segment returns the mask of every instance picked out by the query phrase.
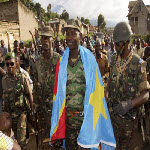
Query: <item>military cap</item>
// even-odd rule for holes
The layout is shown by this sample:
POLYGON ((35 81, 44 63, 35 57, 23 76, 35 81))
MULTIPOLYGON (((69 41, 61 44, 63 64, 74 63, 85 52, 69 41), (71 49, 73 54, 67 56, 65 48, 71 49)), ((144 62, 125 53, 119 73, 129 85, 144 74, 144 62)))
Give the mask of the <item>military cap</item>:
POLYGON ((5 62, 6 60, 15 59, 15 53, 14 52, 10 52, 8 53, 7 53, 5 57, 5 62))
POLYGON ((80 32, 81 32, 81 25, 82 23, 77 19, 69 19, 67 23, 67 26, 63 28, 63 31, 66 31, 67 28, 71 28, 76 29, 80 32))
POLYGON ((49 26, 44 26, 46 27, 43 27, 40 35, 43 36, 47 36, 52 37, 54 32, 53 33, 53 29, 49 26))

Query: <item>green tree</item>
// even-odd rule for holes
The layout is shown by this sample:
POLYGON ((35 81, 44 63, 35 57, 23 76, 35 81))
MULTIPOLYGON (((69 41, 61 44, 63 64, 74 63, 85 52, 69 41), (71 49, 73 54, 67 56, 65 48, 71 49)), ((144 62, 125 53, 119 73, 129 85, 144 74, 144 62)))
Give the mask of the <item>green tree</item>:
POLYGON ((44 21, 45 13, 45 9, 42 8, 40 3, 36 3, 34 9, 35 7, 36 15, 37 13, 37 18, 42 21, 44 21))
POLYGON ((61 13, 60 18, 66 20, 64 21, 68 21, 69 17, 69 13, 65 10, 63 10, 62 15, 61 13))
POLYGON ((77 16, 77 19, 81 21, 80 17, 77 16))
POLYGON ((84 22, 85 24, 89 24, 90 25, 91 24, 89 19, 85 19, 84 22))
POLYGON ((8 0, 0 0, 0 4, 2 2, 10 1, 8 0))
POLYGON ((81 22, 85 23, 83 22, 85 21, 84 17, 81 17, 81 22))
POLYGON ((47 12, 51 12, 51 5, 50 3, 47 7, 47 12))
POLYGON ((98 31, 103 30, 104 30, 104 29, 106 25, 105 19, 103 15, 101 13, 98 17, 98 31))

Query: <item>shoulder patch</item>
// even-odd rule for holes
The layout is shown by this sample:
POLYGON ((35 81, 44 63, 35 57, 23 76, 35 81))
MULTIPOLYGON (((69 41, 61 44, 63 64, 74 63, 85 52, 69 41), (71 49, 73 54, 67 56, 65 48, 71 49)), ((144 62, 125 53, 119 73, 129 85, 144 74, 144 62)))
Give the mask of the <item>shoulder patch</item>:
POLYGON ((141 64, 145 61, 142 59, 140 59, 139 62, 141 64))
POLYGON ((141 73, 142 73, 146 72, 146 68, 147 64, 145 61, 142 61, 141 64, 141 73))

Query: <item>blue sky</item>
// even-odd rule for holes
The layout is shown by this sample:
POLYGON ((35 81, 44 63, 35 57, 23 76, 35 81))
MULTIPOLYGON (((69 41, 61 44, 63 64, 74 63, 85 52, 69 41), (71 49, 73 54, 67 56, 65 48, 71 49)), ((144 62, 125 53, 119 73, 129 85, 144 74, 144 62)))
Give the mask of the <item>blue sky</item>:
MULTIPOLYGON (((104 15, 106 21, 115 22, 123 21, 127 21, 127 17, 126 17, 128 13, 128 5, 130 0, 35 0, 33 1, 41 3, 42 7, 46 9, 48 4, 51 3, 52 7, 52 9, 54 12, 58 12, 60 14, 62 13, 63 9, 66 9, 70 16, 70 18, 74 18, 78 16, 81 17, 87 18, 91 20, 96 20, 98 16, 100 13, 104 15)), ((146 5, 150 5, 150 0, 143 0, 143 1, 146 5)))

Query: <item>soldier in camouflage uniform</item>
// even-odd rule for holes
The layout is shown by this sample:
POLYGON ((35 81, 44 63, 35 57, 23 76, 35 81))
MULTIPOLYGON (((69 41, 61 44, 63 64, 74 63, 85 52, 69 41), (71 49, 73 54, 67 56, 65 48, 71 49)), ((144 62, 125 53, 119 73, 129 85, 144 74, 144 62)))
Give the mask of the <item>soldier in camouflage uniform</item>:
POLYGON ((27 122, 26 118, 27 106, 25 99, 25 97, 28 97, 30 101, 30 105, 31 111, 32 112, 33 99, 29 84, 27 78, 21 73, 16 71, 17 69, 16 70, 15 54, 12 52, 11 52, 6 55, 5 59, 8 73, 3 77, 2 82, 3 93, 4 105, 4 111, 5 111, 9 112, 12 116, 12 120, 13 120, 12 124, 12 128, 14 132, 15 137, 17 140, 22 149, 26 149, 26 130, 27 122))
POLYGON ((80 54, 79 50, 80 32, 80 25, 78 21, 79 20, 73 20, 73 25, 69 25, 63 29, 66 31, 66 41, 70 51, 67 69, 67 76, 66 95, 66 136, 65 134, 66 148, 68 150, 80 150, 85 149, 77 145, 77 138, 80 131, 84 116, 83 114, 84 108, 84 104, 85 90, 86 86, 85 75, 83 65, 80 54))
POLYGON ((47 129, 45 137, 48 138, 49 136, 50 131, 51 115, 52 106, 53 98, 54 83, 56 66, 58 61, 60 57, 60 55, 52 50, 52 43, 53 39, 52 37, 53 33, 52 29, 48 26, 45 26, 41 34, 42 54, 36 61, 33 67, 34 77, 34 87, 33 91, 34 101, 36 105, 38 114, 39 122, 39 129, 43 129, 45 130, 47 129))
POLYGON ((146 63, 138 55, 134 54, 132 50, 129 45, 130 39, 132 32, 130 27, 126 22, 121 22, 116 25, 114 30, 114 34, 113 39, 114 37, 115 47, 117 52, 113 54, 112 59, 110 66, 110 78, 108 86, 109 109, 112 122, 117 143, 117 147, 116 150, 140 150, 142 145, 142 137, 140 133, 138 128, 138 124, 137 120, 141 117, 140 115, 139 106, 143 106, 141 105, 148 101, 150 87, 147 80, 146 69, 146 63))

